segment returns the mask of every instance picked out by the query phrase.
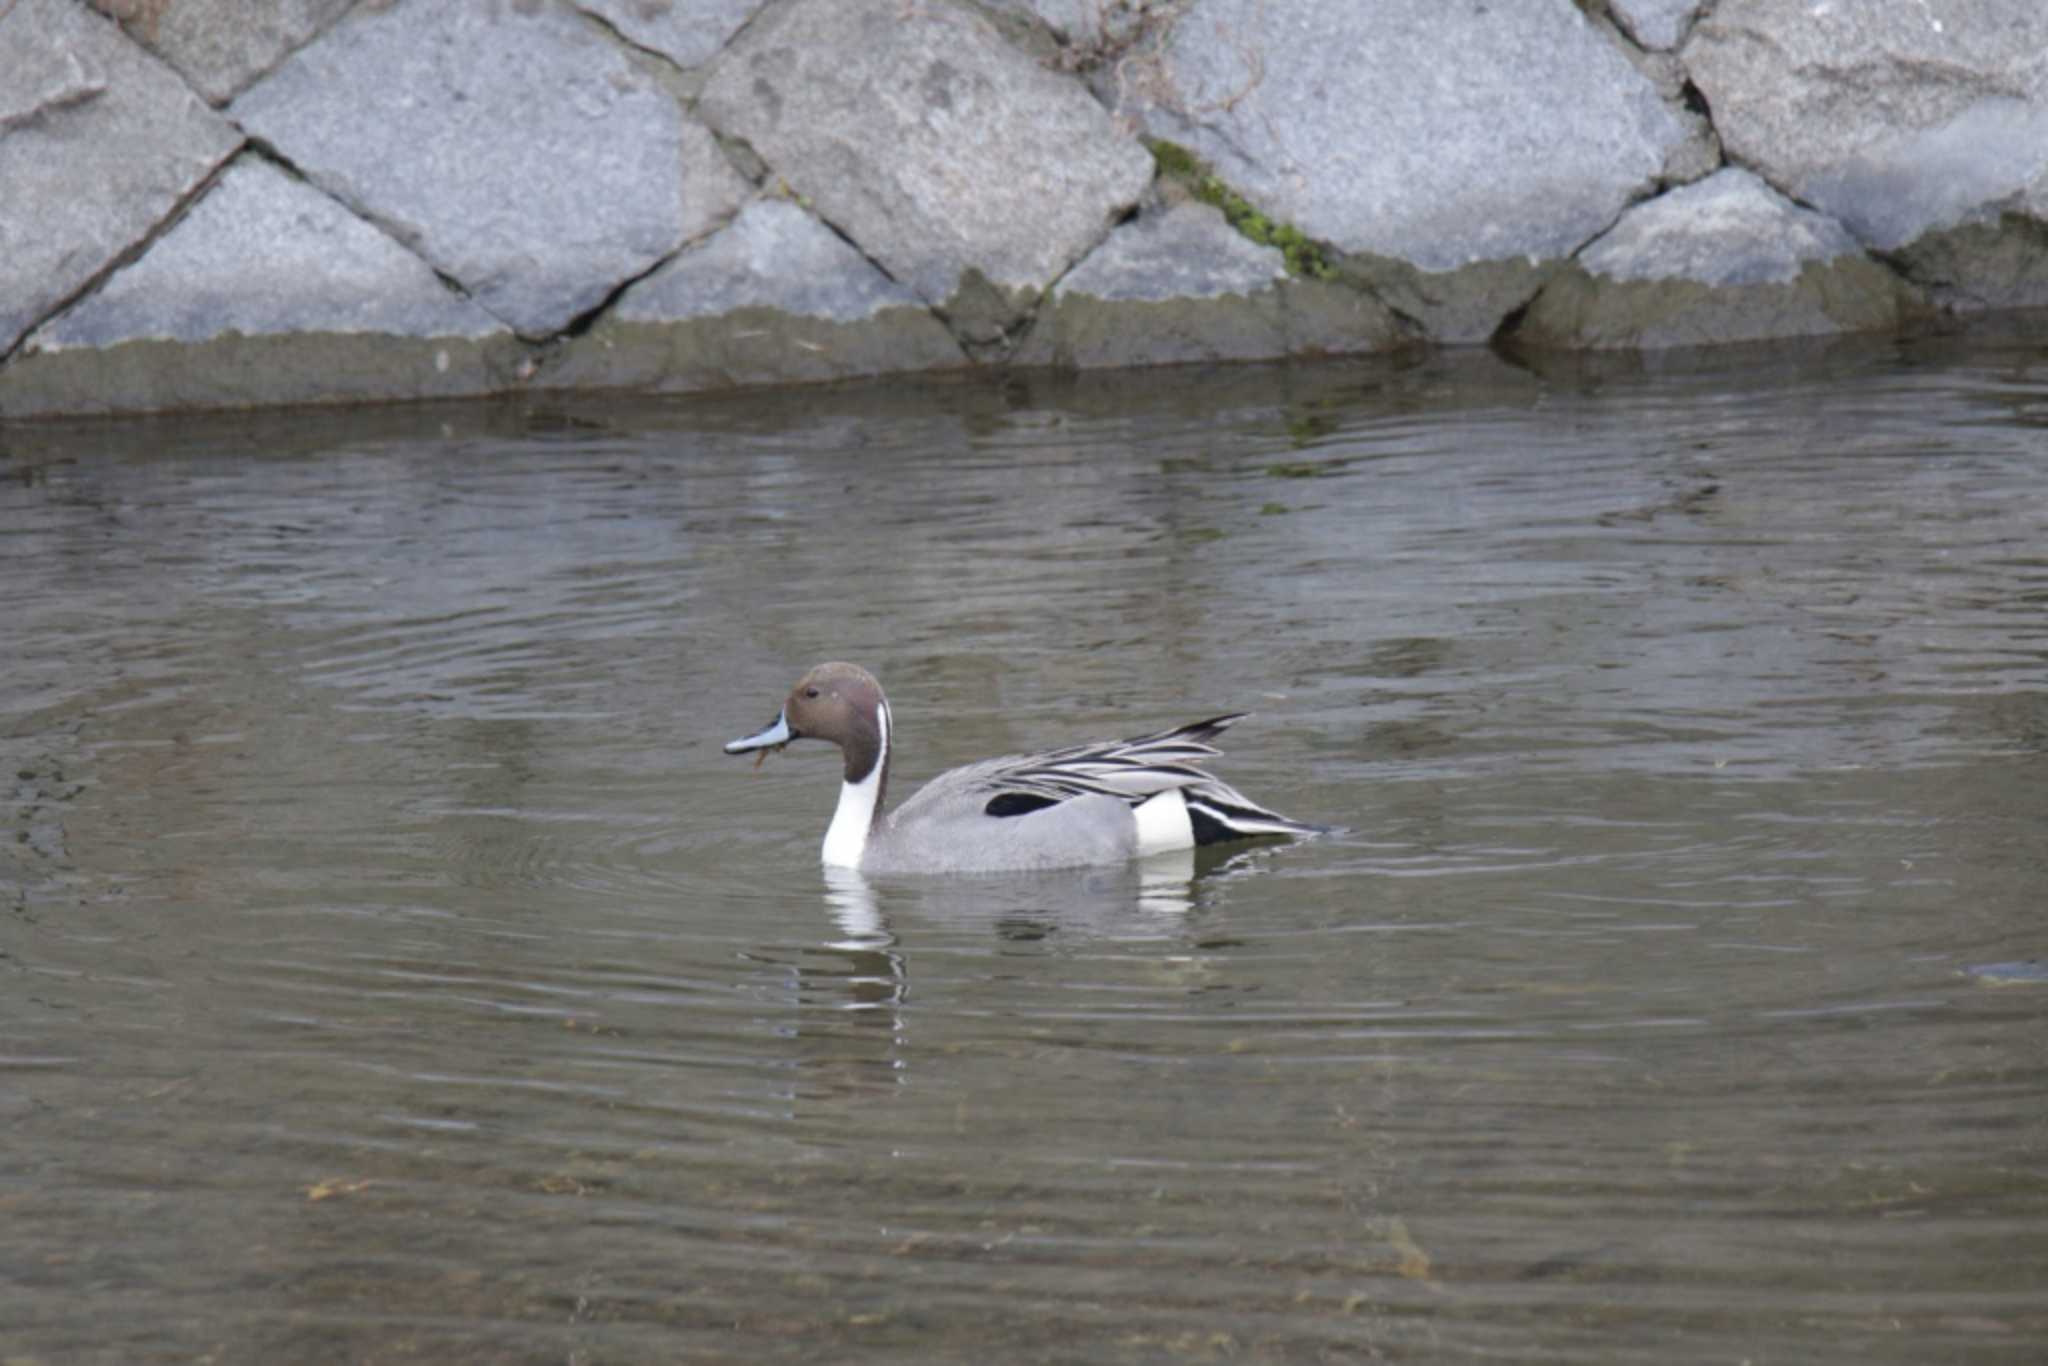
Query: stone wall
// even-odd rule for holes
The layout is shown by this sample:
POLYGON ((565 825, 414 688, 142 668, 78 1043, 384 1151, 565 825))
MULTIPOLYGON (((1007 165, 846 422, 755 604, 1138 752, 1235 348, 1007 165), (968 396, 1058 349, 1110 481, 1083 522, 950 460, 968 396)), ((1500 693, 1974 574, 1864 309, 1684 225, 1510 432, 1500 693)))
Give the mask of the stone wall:
POLYGON ((470 395, 554 386, 682 390, 1002 364, 1100 366, 1343 353, 1491 341, 1543 348, 1658 348, 1902 327, 1930 317, 2048 306, 2048 6, 2036 0, 1820 5, 1797 0, 321 0, 0 0, 0 416, 470 395))

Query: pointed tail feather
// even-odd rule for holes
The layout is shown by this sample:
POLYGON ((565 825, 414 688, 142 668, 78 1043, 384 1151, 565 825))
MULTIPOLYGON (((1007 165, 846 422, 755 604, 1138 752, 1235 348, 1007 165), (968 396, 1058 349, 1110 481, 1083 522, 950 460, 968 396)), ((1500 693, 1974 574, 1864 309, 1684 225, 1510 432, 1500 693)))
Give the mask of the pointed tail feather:
POLYGON ((1214 781, 1184 790, 1190 819, 1198 846, 1261 836, 1308 836, 1327 832, 1325 827, 1292 819, 1259 806, 1225 784, 1214 781))

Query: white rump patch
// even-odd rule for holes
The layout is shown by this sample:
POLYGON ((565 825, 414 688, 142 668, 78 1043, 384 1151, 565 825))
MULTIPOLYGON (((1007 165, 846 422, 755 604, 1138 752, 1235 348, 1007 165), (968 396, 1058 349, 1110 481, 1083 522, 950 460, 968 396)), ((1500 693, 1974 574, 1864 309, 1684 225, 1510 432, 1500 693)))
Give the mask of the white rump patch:
POLYGON ((1172 850, 1192 848, 1196 842, 1185 799, 1177 787, 1161 792, 1141 803, 1134 810, 1137 826, 1137 855, 1141 857, 1172 850))

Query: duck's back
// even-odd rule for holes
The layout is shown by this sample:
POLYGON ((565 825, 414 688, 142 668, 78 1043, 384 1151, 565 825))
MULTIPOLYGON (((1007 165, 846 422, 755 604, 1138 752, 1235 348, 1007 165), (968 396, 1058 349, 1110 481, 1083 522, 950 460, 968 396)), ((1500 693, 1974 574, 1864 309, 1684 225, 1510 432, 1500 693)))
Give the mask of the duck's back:
POLYGON ((1125 861, 1137 851, 1137 823, 1129 803, 1108 795, 1088 794, 1011 815, 991 815, 987 808, 996 791, 989 780, 1020 762, 1015 755, 954 769, 935 777, 881 823, 861 860, 862 869, 873 872, 967 872, 1069 867, 1125 861))

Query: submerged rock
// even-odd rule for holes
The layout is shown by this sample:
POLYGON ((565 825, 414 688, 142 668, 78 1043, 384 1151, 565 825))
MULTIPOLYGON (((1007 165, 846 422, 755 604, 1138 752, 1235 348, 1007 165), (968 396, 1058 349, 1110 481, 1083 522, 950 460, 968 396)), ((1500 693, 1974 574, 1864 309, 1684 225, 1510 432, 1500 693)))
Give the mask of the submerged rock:
POLYGON ((2048 305, 2048 60, 2048 9, 2035 0, 1981 0, 1969 5, 1814 5, 1805 0, 1727 0, 1702 21, 1682 50, 1683 61, 1711 106, 1727 151, 1791 196, 1839 219, 1867 248, 1886 253, 1950 307, 2048 305))
POLYGON ((21 337, 157 228, 241 144, 237 130, 206 107, 174 74, 127 40, 113 24, 67 0, 18 0, 0 9, 0 159, 0 356, 14 347, 21 337))
POLYGON ((1579 348, 1661 348, 1895 327, 1917 304, 1912 292, 1893 273, 1869 259, 1855 239, 1835 220, 1790 203, 1749 171, 1733 168, 1636 206, 1578 257, 1573 269, 1546 284, 1512 334, 1518 343, 1579 348))
POLYGON ((887 277, 803 209, 789 201, 769 199, 748 204, 729 226, 626 291, 590 334, 576 339, 542 376, 543 385, 689 390, 962 366, 968 362, 953 338, 916 296, 887 277))
POLYGON ((318 184, 413 248, 521 334, 540 338, 559 331, 688 242, 710 231, 734 212, 747 188, 703 128, 688 121, 677 100, 586 18, 550 2, 530 5, 409 4, 390 9, 363 6, 236 101, 230 113, 318 184))
POLYGON ((958 6, 897 0, 799 0, 758 18, 713 65, 698 111, 721 133, 746 140, 776 178, 892 277, 941 310, 966 346, 999 355, 1042 291, 1094 245, 1136 202, 1152 178, 1152 159, 1079 84, 1041 67, 1007 44, 987 19, 958 6))
POLYGON ((30 336, 24 355, 0 374, 0 412, 114 411, 479 394, 507 382, 520 357, 516 341, 500 321, 452 292, 422 261, 321 193, 254 157, 243 157, 193 209, 134 263, 113 274, 101 289, 30 336))

